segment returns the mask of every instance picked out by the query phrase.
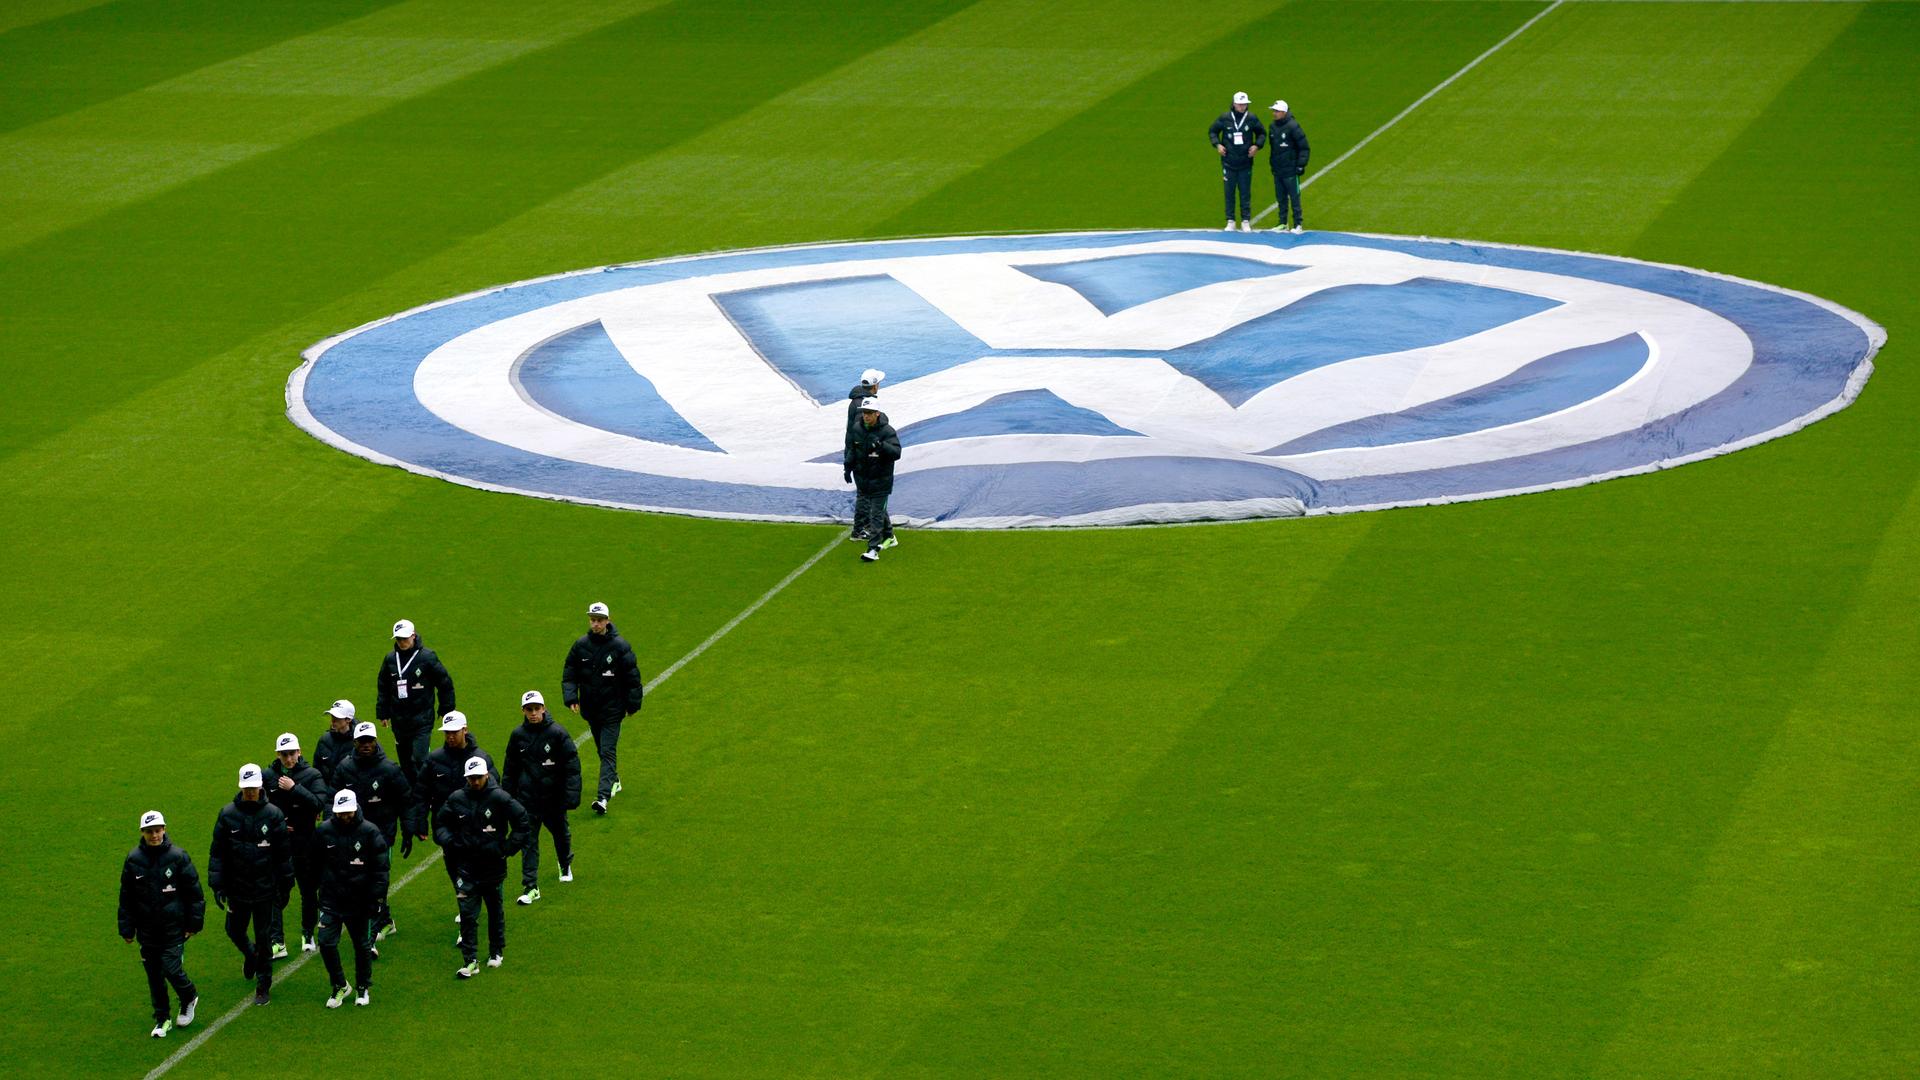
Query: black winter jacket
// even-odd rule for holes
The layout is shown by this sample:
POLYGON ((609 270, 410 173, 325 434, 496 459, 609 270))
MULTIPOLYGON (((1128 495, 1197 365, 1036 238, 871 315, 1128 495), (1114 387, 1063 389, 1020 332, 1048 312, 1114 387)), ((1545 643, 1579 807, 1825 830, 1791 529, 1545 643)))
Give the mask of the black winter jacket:
POLYGON ((490 779, 478 795, 464 786, 451 795, 435 816, 434 837, 460 876, 479 884, 495 884, 506 878, 508 857, 520 850, 531 835, 531 821, 525 808, 490 779))
POLYGON ((524 722, 511 733, 506 753, 504 785, 508 792, 530 810, 578 809, 581 800, 582 772, 578 751, 570 733, 550 717, 538 726, 524 722))
POLYGON ((848 443, 844 465, 853 475, 857 491, 867 496, 886 495, 892 492, 895 464, 902 454, 899 436, 882 413, 873 426, 857 425, 848 443))
POLYGON ((352 826, 346 826, 341 818, 331 817, 315 829, 314 852, 320 861, 321 875, 319 895, 322 908, 338 913, 358 912, 371 913, 370 907, 386 899, 389 880, 389 849, 381 831, 363 815, 357 815, 352 826))
POLYGON ((866 397, 878 395, 878 388, 864 384, 858 384, 849 391, 849 402, 847 414, 846 440, 843 447, 850 447, 855 427, 859 423, 860 403, 866 397))
POLYGON ((485 761, 489 775, 497 782, 501 776, 491 755, 479 747, 470 729, 467 734, 467 746, 456 752, 443 745, 432 750, 421 764, 415 778, 412 815, 409 819, 408 831, 415 835, 428 835, 431 831, 430 814, 446 801, 447 797, 464 784, 464 768, 469 757, 477 755, 485 761))
POLYGON ((348 733, 336 734, 330 726, 316 741, 312 762, 330 789, 337 789, 334 775, 338 763, 354 753, 354 743, 350 725, 348 733))
POLYGON ((425 647, 422 639, 416 637, 416 647, 405 654, 392 650, 384 657, 376 681, 376 718, 407 726, 435 722, 446 713, 456 709, 454 684, 447 670, 433 650, 425 647), (399 672, 402 666, 406 668, 407 698, 398 697, 399 672))
POLYGON ((249 803, 237 794, 217 815, 209 855, 208 886, 215 895, 246 904, 278 899, 291 885, 293 878, 289 832, 285 814, 265 798, 249 803))
POLYGON ((1276 176, 1286 177, 1302 174, 1307 166, 1310 154, 1310 148, 1307 138, 1295 117, 1290 112, 1285 120, 1275 123, 1267 136, 1270 147, 1269 167, 1276 176))
POLYGON ((390 826, 406 821, 413 801, 411 787, 399 765, 386 757, 383 748, 375 744, 371 758, 362 760, 357 753, 345 759, 336 767, 334 791, 351 789, 355 792, 360 814, 384 832, 390 826))
POLYGON ((285 816, 290 834, 292 855, 304 858, 310 846, 313 832, 318 820, 331 806, 332 790, 318 769, 306 762, 304 758, 297 760, 291 769, 284 768, 277 759, 270 764, 266 780, 266 791, 269 799, 285 816), (295 786, 283 791, 277 782, 284 776, 291 779, 295 786))
POLYGON ((1210 144, 1216 147, 1225 147, 1226 153, 1222 160, 1224 167, 1235 169, 1251 168, 1254 149, 1265 144, 1266 128, 1250 109, 1244 113, 1236 113, 1231 110, 1222 114, 1210 125, 1208 133, 1210 144), (1236 133, 1241 136, 1237 144, 1234 137, 1236 133))
POLYGON ((140 843, 125 858, 121 875, 117 923, 121 937, 135 937, 148 944, 168 944, 182 939, 187 933, 198 933, 204 926, 205 902, 199 876, 188 853, 170 840, 156 848, 140 843))
POLYGON ((570 649, 563 667, 562 690, 564 705, 580 705, 580 714, 591 724, 609 723, 638 712, 643 705, 644 684, 633 648, 610 622, 605 636, 590 632, 579 637, 570 649))

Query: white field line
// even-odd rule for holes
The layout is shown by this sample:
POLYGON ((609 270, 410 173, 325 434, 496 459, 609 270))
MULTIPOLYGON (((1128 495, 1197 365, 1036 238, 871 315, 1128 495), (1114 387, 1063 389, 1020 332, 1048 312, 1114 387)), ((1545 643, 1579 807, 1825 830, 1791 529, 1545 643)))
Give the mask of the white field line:
MULTIPOLYGON (((644 685, 645 692, 652 692, 688 664, 699 657, 823 558, 845 539, 837 534, 833 539, 761 595, 693 649, 644 685)), ((153 1080, 166 1074, 226 1026, 244 1014, 253 1005, 250 992, 229 1010, 209 1023, 190 1040, 146 1074, 145 1080, 153 1080)), ((402 889, 421 874, 441 861, 443 853, 437 848, 390 886, 389 896, 402 889)), ((318 954, 303 952, 275 972, 275 984, 279 985, 296 973, 318 954)), ((583 745, 590 737, 590 731, 575 738, 576 747, 583 745)))
MULTIPOLYGON (((1300 184, 1303 191, 1316 180, 1330 173, 1349 158, 1449 86, 1518 37, 1535 24, 1567 1, 1554 0, 1547 7, 1529 19, 1505 37, 1428 91, 1389 120, 1300 184)), ((1279 208, 1277 202, 1259 213, 1252 221, 1255 226, 1279 208)))

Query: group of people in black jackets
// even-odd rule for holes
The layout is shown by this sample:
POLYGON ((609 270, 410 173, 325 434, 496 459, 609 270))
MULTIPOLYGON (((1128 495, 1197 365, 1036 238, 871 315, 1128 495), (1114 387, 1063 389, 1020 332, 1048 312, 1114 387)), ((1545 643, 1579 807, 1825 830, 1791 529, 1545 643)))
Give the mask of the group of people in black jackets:
MULTIPOLYGON (((156 1039, 193 1022, 200 995, 184 967, 184 942, 204 928, 206 892, 225 913, 225 931, 243 957, 242 975, 255 983, 254 1005, 269 1004, 274 962, 288 957, 283 913, 296 891, 300 899, 300 950, 320 953, 331 979, 327 1008, 368 1004, 377 944, 398 931, 388 904, 391 848, 410 858, 415 841, 431 837, 440 848, 456 902, 462 980, 479 974, 479 910, 487 910, 487 967, 501 967, 506 942, 503 887, 510 855, 521 854, 522 906, 539 901, 540 831, 551 834, 561 882, 574 880, 569 812, 581 805, 582 773, 576 740, 547 710, 542 692, 528 689, 521 697, 522 721, 507 740, 504 774, 467 727, 449 672, 407 619, 393 626, 394 647, 381 663, 376 690, 376 719, 393 728, 398 762, 385 756, 375 722, 358 721, 352 701, 337 700, 326 710, 330 722, 308 761, 294 732, 280 734, 268 768, 249 763, 240 768, 237 795, 218 812, 209 851, 205 889, 190 855, 171 839, 163 813, 150 809, 140 819, 141 841, 122 863, 118 918, 120 935, 138 946, 149 984, 156 1039), (343 932, 355 951, 350 990, 338 947, 343 932), (429 751, 429 731, 437 721, 443 744, 429 751)), ((613 624, 605 603, 588 608, 589 628, 570 648, 562 673, 563 704, 586 719, 601 762, 594 812, 604 815, 621 789, 616 754, 622 721, 641 709, 645 689, 633 649, 613 624)))
POLYGON ((1260 151, 1267 150, 1279 216, 1275 231, 1303 232, 1304 223, 1300 189, 1311 151, 1306 137, 1286 100, 1276 100, 1271 107, 1272 120, 1265 124, 1249 112, 1250 97, 1242 91, 1234 94, 1230 110, 1220 115, 1209 127, 1209 140, 1221 159, 1226 215, 1225 231, 1251 231, 1255 213, 1252 207, 1252 170, 1260 151))

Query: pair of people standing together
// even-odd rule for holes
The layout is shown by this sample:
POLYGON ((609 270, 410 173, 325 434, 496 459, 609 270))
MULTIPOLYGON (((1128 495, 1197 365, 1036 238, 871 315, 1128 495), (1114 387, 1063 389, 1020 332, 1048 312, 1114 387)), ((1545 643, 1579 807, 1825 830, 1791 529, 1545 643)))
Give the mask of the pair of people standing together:
POLYGON ((1304 225, 1300 189, 1310 152, 1308 140, 1285 100, 1276 100, 1271 107, 1272 121, 1266 125, 1250 113, 1250 99, 1245 92, 1235 93, 1231 109, 1216 119, 1209 128, 1209 140, 1221 159, 1226 215, 1225 231, 1251 231, 1255 212, 1252 206, 1252 174, 1254 162, 1261 150, 1269 150, 1268 163, 1273 176, 1279 216, 1275 231, 1301 232, 1304 225))

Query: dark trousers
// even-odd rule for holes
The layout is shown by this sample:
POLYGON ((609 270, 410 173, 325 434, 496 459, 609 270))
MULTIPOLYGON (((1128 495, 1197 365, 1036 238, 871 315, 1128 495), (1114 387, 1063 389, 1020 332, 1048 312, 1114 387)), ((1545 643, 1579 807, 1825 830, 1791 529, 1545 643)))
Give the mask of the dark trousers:
POLYGON ((461 948, 464 959, 470 963, 477 959, 479 911, 483 902, 486 908, 488 923, 488 956, 503 954, 506 937, 503 882, 499 880, 488 883, 477 882, 463 876, 456 885, 461 923, 461 948))
POLYGON ((1223 183, 1225 198, 1225 213, 1228 220, 1242 219, 1251 220, 1255 214, 1252 208, 1251 167, 1241 168, 1223 167, 1223 183), (1239 210, 1236 214, 1236 194, 1238 201, 1239 210))
MULTIPOLYGON (((392 919, 390 905, 382 898, 370 913, 373 929, 378 930, 392 923, 392 919)), ((399 832, 398 820, 384 823, 375 822, 376 826, 381 832, 390 852, 396 852, 400 849, 396 842, 399 832)))
POLYGON ((430 732, 434 725, 431 719, 392 720, 397 762, 411 785, 417 784, 418 769, 430 751, 430 732))
POLYGON ((887 503, 889 494, 872 495, 856 493, 853 533, 867 538, 870 547, 877 547, 879 543, 893 535, 887 503))
POLYGON ((175 938, 169 941, 151 942, 143 939, 139 943, 140 954, 148 981, 155 1024, 165 1021, 172 1016, 167 988, 171 985, 182 1006, 198 997, 197 990, 183 968, 184 938, 175 938))
POLYGON ((226 934, 245 958, 250 956, 258 989, 264 991, 269 989, 272 981, 270 952, 272 939, 272 929, 278 913, 278 902, 271 898, 259 901, 244 901, 229 897, 225 923, 226 934), (253 939, 249 941, 248 930, 251 923, 253 939))
POLYGON ((600 800, 611 799, 612 785, 619 780, 617 761, 617 746, 623 719, 614 719, 606 722, 589 721, 591 734, 599 756, 600 766, 597 792, 600 800))
MULTIPOLYGON (((311 938, 315 932, 319 912, 316 895, 321 869, 319 861, 306 852, 295 853, 292 860, 295 873, 295 882, 300 901, 300 925, 302 938, 311 938)), ((285 944, 284 915, 286 903, 275 906, 272 929, 272 943, 285 944)))
POLYGON ((537 887, 540 858, 540 837, 543 829, 552 834, 556 857, 563 871, 570 866, 572 859, 570 828, 566 810, 559 806, 548 807, 528 802, 526 807, 532 820, 533 828, 522 854, 522 882, 523 892, 537 887))
POLYGON ((1296 174, 1282 175, 1276 173, 1274 177, 1277 203, 1279 212, 1278 223, 1279 227, 1286 227, 1289 222, 1289 208, 1291 208, 1291 220, 1294 225, 1305 225, 1301 205, 1300 176, 1296 174))
POLYGON ((317 943, 333 987, 347 986, 339 950, 339 944, 343 929, 349 938, 354 951, 355 972, 353 985, 357 991, 370 988, 374 957, 372 951, 374 917, 384 906, 377 901, 342 912, 323 906, 318 922, 317 943))

